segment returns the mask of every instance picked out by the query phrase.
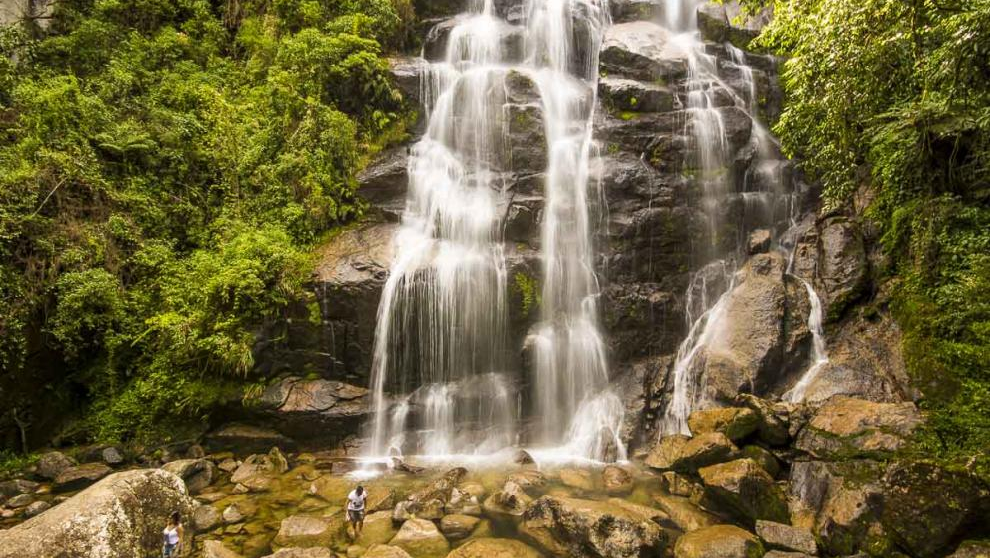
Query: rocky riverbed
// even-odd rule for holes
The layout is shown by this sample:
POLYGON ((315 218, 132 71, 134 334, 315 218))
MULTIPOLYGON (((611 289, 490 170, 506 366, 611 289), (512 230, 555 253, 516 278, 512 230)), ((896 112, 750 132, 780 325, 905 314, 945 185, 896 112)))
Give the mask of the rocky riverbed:
POLYGON ((163 456, 168 461, 153 469, 125 462, 117 448, 90 449, 85 456, 103 459, 79 465, 60 452, 46 453, 34 467, 0 485, 0 557, 59 556, 138 556, 154 554, 166 515, 175 508, 183 513, 194 555, 214 558, 259 557, 437 558, 448 557, 626 557, 727 558, 827 556, 981 556, 990 551, 988 544, 966 540, 970 534, 986 532, 990 493, 974 476, 899 457, 899 451, 923 417, 912 403, 878 403, 838 395, 814 406, 775 403, 743 395, 735 406, 694 412, 689 421, 694 436, 665 436, 627 462, 603 464, 539 464, 523 450, 501 456, 500 465, 481 461, 463 465, 394 460, 391 465, 368 466, 343 450, 287 454, 275 446, 266 452, 238 456, 231 452, 206 453, 198 444, 163 456), (355 540, 348 534, 343 506, 347 493, 359 482, 370 491, 365 531, 355 540))

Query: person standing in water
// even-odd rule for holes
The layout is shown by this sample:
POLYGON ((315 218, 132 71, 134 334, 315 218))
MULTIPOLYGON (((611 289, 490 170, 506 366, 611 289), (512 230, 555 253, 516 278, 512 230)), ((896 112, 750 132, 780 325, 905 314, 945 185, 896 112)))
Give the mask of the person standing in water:
POLYGON ((353 539, 357 539, 360 535, 363 526, 365 511, 365 504, 367 497, 367 493, 363 487, 359 485, 347 495, 347 512, 348 518, 353 530, 353 539))
POLYGON ((163 538, 164 540, 162 554, 162 558, 177 558, 182 550, 181 543, 184 533, 184 529, 181 522, 180 514, 177 510, 170 514, 168 522, 163 531, 163 538))

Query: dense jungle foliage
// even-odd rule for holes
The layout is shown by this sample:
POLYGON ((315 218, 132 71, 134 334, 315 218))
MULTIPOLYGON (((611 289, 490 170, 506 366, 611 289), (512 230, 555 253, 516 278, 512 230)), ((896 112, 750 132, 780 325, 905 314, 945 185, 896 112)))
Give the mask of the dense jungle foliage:
POLYGON ((0 410, 0 431, 22 433, 4 440, 7 448, 42 444, 66 416, 75 417, 64 436, 110 440, 157 432, 175 422, 204 416, 218 403, 238 393, 231 386, 251 382, 253 327, 278 314, 306 277, 307 248, 327 231, 361 214, 354 175, 368 155, 402 132, 404 113, 401 95, 390 86, 383 51, 401 42, 412 8, 401 0, 61 0, 44 35, 30 26, 5 28, 0 36, 0 339, 0 399, 10 406, 0 410))
POLYGON ((781 73, 787 96, 784 113, 774 128, 790 155, 799 157, 808 176, 822 181, 826 210, 848 208, 856 197, 871 199, 867 215, 879 225, 890 265, 886 272, 893 286, 893 311, 905 333, 904 348, 908 366, 923 392, 930 419, 919 442, 919 451, 978 468, 985 475, 990 475, 990 346, 990 0, 753 0, 749 5, 772 4, 775 18, 757 41, 764 47, 788 57, 781 73))

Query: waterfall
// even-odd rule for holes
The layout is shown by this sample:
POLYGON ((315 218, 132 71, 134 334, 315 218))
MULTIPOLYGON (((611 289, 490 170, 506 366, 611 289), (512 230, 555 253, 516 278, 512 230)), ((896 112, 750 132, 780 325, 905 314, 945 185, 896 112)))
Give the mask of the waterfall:
POLYGON ((374 417, 370 426, 371 455, 410 451, 436 455, 488 452, 513 445, 520 436, 520 421, 527 417, 537 426, 529 441, 592 458, 617 442, 622 420, 622 402, 607 390, 609 375, 605 347, 599 327, 599 286, 595 271, 593 232, 600 219, 601 186, 590 178, 590 162, 598 153, 591 131, 597 92, 598 50, 609 16, 603 0, 526 0, 521 25, 512 25, 498 16, 492 0, 487 0, 454 20, 442 61, 430 61, 420 83, 428 120, 426 132, 410 151, 408 200, 395 241, 396 255, 379 304, 371 383, 374 417), (520 74, 535 86, 547 145, 541 239, 542 281, 540 320, 526 341, 533 354, 532 378, 510 368, 514 350, 507 334, 507 276, 501 208, 508 200, 504 178, 511 167, 511 84, 520 74), (528 382, 533 389, 531 408, 519 410, 517 389, 528 382), (506 39, 522 34, 522 54, 506 39))
POLYGON ((747 63, 745 52, 728 43, 722 45, 730 58, 726 64, 739 72, 742 94, 734 90, 719 75, 719 61, 700 38, 696 17, 698 0, 666 0, 664 23, 676 42, 687 55, 688 67, 686 109, 690 116, 686 130, 695 141, 694 163, 697 173, 695 183, 702 191, 702 206, 707 218, 711 240, 705 251, 710 263, 692 275, 685 297, 685 312, 688 334, 679 347, 668 376, 669 400, 659 424, 660 434, 690 434, 687 421, 690 414, 703 400, 702 371, 707 347, 717 340, 723 328, 738 259, 745 253, 743 232, 751 225, 773 228, 777 225, 777 204, 783 201, 785 212, 790 201, 784 171, 785 161, 781 160, 776 141, 758 119, 759 100, 754 70, 747 63), (736 107, 744 111, 752 120, 750 145, 754 152, 753 161, 740 184, 733 184, 727 173, 731 161, 718 95, 727 93, 736 107), (724 242, 727 226, 721 208, 736 193, 741 199, 744 210, 734 247, 726 247, 724 242), (712 290, 709 284, 713 269, 720 270, 721 279, 712 290))

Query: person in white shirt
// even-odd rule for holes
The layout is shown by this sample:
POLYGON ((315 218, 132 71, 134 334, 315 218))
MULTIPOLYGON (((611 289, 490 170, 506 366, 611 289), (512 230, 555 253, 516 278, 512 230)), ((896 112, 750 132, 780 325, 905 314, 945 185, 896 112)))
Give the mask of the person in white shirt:
POLYGON ((180 514, 177 510, 170 514, 168 522, 163 531, 163 547, 162 554, 163 558, 177 558, 180 554, 182 550, 182 539, 184 535, 184 529, 181 522, 180 514))
POLYGON ((365 513, 365 504, 367 497, 367 493, 363 487, 359 485, 347 495, 347 515, 353 531, 353 539, 357 539, 360 535, 363 525, 365 513))

